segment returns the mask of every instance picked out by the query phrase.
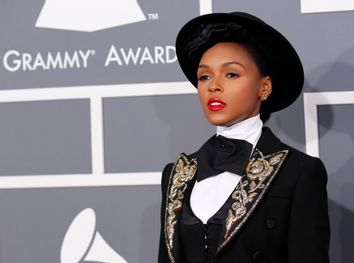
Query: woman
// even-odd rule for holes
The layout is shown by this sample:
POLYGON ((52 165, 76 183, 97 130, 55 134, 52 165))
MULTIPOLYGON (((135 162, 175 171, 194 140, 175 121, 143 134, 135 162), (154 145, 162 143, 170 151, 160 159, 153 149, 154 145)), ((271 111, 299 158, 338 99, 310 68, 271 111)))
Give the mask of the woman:
POLYGON ((176 162, 165 167, 162 178, 161 232, 158 263, 200 263, 204 262, 235 263, 255 262, 282 263, 328 263, 329 227, 326 187, 327 178, 326 171, 321 161, 298 151, 283 143, 267 128, 261 126, 272 112, 278 111, 292 104, 301 92, 304 79, 302 65, 296 52, 289 42, 277 31, 259 19, 249 14, 236 12, 204 15, 189 21, 179 32, 176 43, 177 56, 181 67, 186 76, 197 89, 203 111, 209 122, 217 127, 216 135, 209 139, 197 152, 190 155, 181 154, 176 162))

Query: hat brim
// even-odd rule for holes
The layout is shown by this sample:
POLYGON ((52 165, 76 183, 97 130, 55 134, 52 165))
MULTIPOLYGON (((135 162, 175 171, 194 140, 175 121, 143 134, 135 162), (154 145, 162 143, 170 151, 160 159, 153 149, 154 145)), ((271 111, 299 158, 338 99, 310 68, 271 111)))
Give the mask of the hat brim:
POLYGON ((272 112, 278 111, 285 108, 293 103, 298 97, 302 91, 304 80, 304 73, 302 64, 297 53, 294 48, 282 34, 258 18, 249 14, 241 12, 236 12, 232 13, 216 13, 200 16, 193 19, 188 22, 183 26, 178 35, 176 41, 176 51, 178 60, 182 70, 189 81, 197 88, 197 70, 201 57, 206 50, 215 44, 215 42, 201 46, 199 52, 194 52, 192 56, 188 55, 185 46, 192 41, 201 25, 233 22, 243 26, 252 37, 263 49, 270 61, 275 78, 272 78, 272 82, 273 90, 267 101, 262 103, 272 112))

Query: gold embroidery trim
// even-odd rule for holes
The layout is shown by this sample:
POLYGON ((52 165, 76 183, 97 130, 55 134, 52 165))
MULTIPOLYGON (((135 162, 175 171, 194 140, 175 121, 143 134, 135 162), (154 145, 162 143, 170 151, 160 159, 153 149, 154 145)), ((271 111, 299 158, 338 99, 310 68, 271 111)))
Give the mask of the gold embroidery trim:
POLYGON ((233 203, 226 219, 224 240, 218 249, 218 252, 227 244, 248 218, 263 196, 274 177, 277 173, 288 152, 287 150, 281 151, 271 155, 264 157, 262 153, 256 148, 248 164, 244 175, 232 194, 233 203))
POLYGON ((187 187, 187 183, 193 178, 196 173, 197 167, 197 163, 196 159, 189 160, 185 154, 181 154, 174 166, 171 173, 167 199, 166 201, 165 222, 165 231, 166 243, 168 250, 168 252, 171 262, 175 262, 172 255, 171 251, 173 247, 174 243, 175 228, 177 221, 176 214, 181 210, 184 197, 184 193, 187 187))

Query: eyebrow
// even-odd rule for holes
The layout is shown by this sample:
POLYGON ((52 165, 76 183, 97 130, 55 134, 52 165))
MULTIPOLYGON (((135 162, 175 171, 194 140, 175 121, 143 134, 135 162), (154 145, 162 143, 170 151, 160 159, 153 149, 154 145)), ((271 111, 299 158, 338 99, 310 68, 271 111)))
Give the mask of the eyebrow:
MULTIPOLYGON (((238 65, 244 68, 246 67, 242 64, 236 61, 229 61, 231 62, 226 62, 221 65, 223 67, 224 67, 234 64, 238 65)), ((205 64, 201 64, 197 67, 200 68, 209 68, 209 66, 205 64)))

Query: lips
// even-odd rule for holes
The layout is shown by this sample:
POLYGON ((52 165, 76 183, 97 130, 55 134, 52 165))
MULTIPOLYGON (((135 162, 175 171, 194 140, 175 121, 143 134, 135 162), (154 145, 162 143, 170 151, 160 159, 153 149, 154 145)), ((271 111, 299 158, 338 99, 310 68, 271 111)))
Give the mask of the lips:
POLYGON ((221 100, 217 98, 212 98, 208 100, 207 106, 209 110, 214 111, 218 111, 224 109, 226 107, 226 103, 221 100))

